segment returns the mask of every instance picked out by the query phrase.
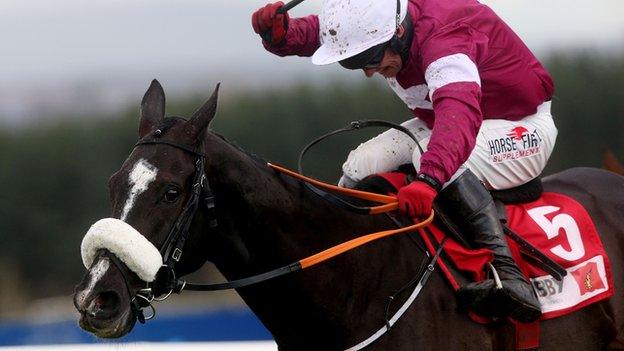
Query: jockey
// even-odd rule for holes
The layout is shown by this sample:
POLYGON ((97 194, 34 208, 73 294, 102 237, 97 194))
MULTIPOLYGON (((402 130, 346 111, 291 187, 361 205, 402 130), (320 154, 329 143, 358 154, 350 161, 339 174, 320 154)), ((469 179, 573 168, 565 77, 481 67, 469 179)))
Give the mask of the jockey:
POLYGON ((253 30, 264 38, 263 45, 269 51, 280 56, 292 55, 311 56, 314 64, 323 65, 337 62, 347 69, 362 69, 367 78, 379 73, 416 116, 402 124, 414 133, 425 150, 422 154, 411 139, 396 130, 389 130, 362 144, 350 153, 344 165, 340 186, 351 187, 368 175, 394 170, 402 164, 412 162, 419 173, 415 180, 400 189, 397 196, 402 210, 413 217, 422 218, 430 214, 434 200, 440 209, 451 216, 471 246, 489 248, 494 254, 492 279, 466 285, 458 291, 459 302, 483 315, 512 318, 522 322, 534 321, 541 316, 540 304, 530 283, 525 279, 511 256, 490 190, 508 189, 529 182, 542 172, 555 144, 557 133, 550 111, 553 83, 549 74, 516 34, 488 7, 475 0, 325 0, 320 14, 299 18, 276 13, 282 2, 269 4, 255 12, 252 17, 253 30))

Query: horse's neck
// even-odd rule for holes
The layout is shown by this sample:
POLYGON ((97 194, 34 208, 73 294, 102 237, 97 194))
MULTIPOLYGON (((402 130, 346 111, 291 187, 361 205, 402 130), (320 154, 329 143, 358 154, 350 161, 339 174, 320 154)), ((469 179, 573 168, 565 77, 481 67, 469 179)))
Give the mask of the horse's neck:
POLYGON ((217 136, 212 136, 206 146, 208 157, 206 173, 215 195, 219 221, 230 235, 240 237, 256 259, 267 255, 267 266, 288 260, 294 261, 342 241, 376 230, 386 229, 393 224, 390 219, 384 216, 364 216, 340 209, 322 199, 289 176, 280 174, 217 136))
MULTIPOLYGON (((279 175, 254 161, 246 154, 215 137, 212 141, 215 145, 207 145, 210 157, 207 173, 216 196, 220 230, 233 244, 231 254, 225 254, 215 263, 229 280, 262 272, 288 264, 359 235, 388 228, 393 224, 384 216, 362 216, 337 209, 303 188, 300 183, 279 175)), ((383 299, 409 280, 418 266, 422 255, 407 237, 375 243, 375 249, 361 249, 330 261, 303 273, 297 273, 256 286, 239 289, 240 294, 273 334, 279 343, 295 345, 314 337, 335 340, 337 349, 352 341, 348 339, 359 332, 373 329, 383 315, 383 299), (397 265, 406 270, 396 272, 397 265)))

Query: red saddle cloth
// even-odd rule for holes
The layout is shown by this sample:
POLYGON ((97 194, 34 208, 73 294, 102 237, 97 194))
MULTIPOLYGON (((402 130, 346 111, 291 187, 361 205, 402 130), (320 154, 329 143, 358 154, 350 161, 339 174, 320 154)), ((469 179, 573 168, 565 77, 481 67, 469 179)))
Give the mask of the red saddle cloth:
MULTIPOLYGON (((507 238, 511 252, 519 267, 530 281, 541 304, 542 314, 541 320, 550 319, 576 311, 592 303, 611 297, 614 291, 610 264, 592 219, 582 205, 572 198, 558 193, 544 192, 538 200, 529 203, 506 205, 509 227, 550 258, 566 269, 567 274, 560 282, 534 264, 526 260, 521 253, 520 248, 512 239, 507 238)), ((455 290, 460 288, 460 282, 480 281, 486 278, 487 264, 492 261, 493 255, 489 250, 483 249, 471 250, 461 245, 434 225, 419 231, 431 255, 435 254, 440 244, 444 241, 443 256, 436 262, 455 290)), ((537 350, 539 346, 540 329, 539 322, 524 324, 513 321, 516 328, 516 350, 537 350)), ((405 184, 405 174, 398 172, 377 174, 397 189, 405 184)), ((491 321, 471 313, 471 317, 477 322, 486 323, 491 321)))
MULTIPOLYGON (((560 282, 534 264, 524 259, 519 247, 513 240, 507 238, 511 252, 523 273, 529 278, 541 304, 543 320, 561 316, 613 295, 613 285, 610 264, 597 231, 587 211, 574 199, 558 193, 546 192, 536 201, 528 203, 507 205, 508 225, 513 230, 538 249, 565 268, 568 273, 560 282)), ((467 273, 476 281, 484 279, 487 271, 486 264, 493 258, 488 250, 472 250, 465 248, 450 238, 445 244, 445 256, 457 270, 467 273)), ((442 262, 441 268, 455 289, 459 288, 458 277, 442 262)), ((445 235, 440 229, 432 227, 431 232, 437 242, 435 246, 441 242, 445 235)), ((430 249, 434 249, 434 245, 423 230, 422 235, 430 249)))
MULTIPOLYGON (((587 211, 575 200, 562 194, 545 192, 538 200, 530 203, 507 205, 506 209, 510 228, 567 270, 567 274, 560 282, 535 265, 524 259, 517 244, 511 239, 507 238, 513 256, 521 270, 530 281, 537 294, 543 314, 541 320, 550 319, 576 311, 592 303, 611 297, 614 292, 610 264, 597 231, 587 211)), ((444 244, 444 256, 438 261, 438 265, 456 291, 460 286, 456 271, 450 270, 447 262, 450 261, 456 270, 466 273, 475 281, 485 279, 486 265, 492 258, 491 252, 485 249, 471 250, 464 247, 449 237, 444 244)), ((540 327, 538 322, 527 324, 515 322, 516 330, 516 350, 539 350, 540 327)), ((430 226, 429 231, 437 242, 435 245, 425 230, 419 231, 430 252, 434 253, 446 234, 434 226, 430 226)), ((487 323, 491 320, 470 313, 472 319, 480 323, 487 323)))
MULTIPOLYGON (((558 317, 578 310, 590 304, 612 296, 614 292, 610 264, 592 219, 582 205, 572 198, 558 193, 544 192, 538 200, 529 203, 506 205, 508 224, 511 229, 564 268, 568 273, 560 282, 521 255, 519 246, 511 239, 507 238, 511 252, 519 267, 530 280, 540 302, 543 314, 541 320, 558 317)), ((457 277, 447 264, 449 260, 455 269, 468 274, 472 281, 479 281, 486 278, 487 264, 493 257, 491 251, 484 249, 470 250, 449 237, 444 246, 444 256, 437 262, 454 289, 459 289, 460 285, 459 281, 467 281, 462 277, 457 277)), ((420 232, 431 254, 435 253, 437 247, 447 235, 434 225, 427 228, 437 243, 433 243, 426 230, 420 232)), ((398 189, 405 183, 405 175, 398 172, 378 174, 398 189)), ((485 323, 485 319, 475 318, 485 323)))

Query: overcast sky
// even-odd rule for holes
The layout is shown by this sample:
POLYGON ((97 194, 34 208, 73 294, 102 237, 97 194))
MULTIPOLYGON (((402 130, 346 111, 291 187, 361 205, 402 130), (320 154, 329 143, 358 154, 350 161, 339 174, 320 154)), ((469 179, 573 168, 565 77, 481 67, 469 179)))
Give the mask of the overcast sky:
MULTIPOLYGON (((239 87, 245 85, 262 86, 272 83, 270 76, 279 71, 281 81, 290 81, 303 77, 313 77, 317 80, 350 77, 359 78, 360 72, 346 72, 338 67, 315 67, 306 59, 296 58, 280 59, 265 52, 250 25, 250 13, 266 2, 253 0, 0 0, 0 105, 8 106, 15 103, 31 90, 43 91, 78 86, 84 88, 104 82, 112 91, 117 86, 144 86, 152 77, 158 77, 175 92, 199 85, 209 86, 217 80, 239 87)), ((592 51, 624 51, 624 0, 483 0, 498 12, 541 58, 555 49, 586 49, 592 51)), ((290 12, 294 16, 318 12, 321 0, 308 0, 290 12)))

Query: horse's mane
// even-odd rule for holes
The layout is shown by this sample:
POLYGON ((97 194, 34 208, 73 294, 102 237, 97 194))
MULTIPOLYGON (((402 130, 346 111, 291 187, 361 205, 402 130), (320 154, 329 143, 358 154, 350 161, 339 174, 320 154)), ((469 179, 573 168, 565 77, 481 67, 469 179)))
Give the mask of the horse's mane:
MULTIPOLYGON (((244 149, 234 141, 229 140, 224 136, 218 133, 211 129, 209 129, 208 132, 213 135, 217 137, 240 152, 251 158, 254 161, 258 163, 263 166, 266 166, 267 160, 260 156, 254 153, 248 151, 244 149)), ((160 123, 158 127, 164 134, 170 129, 180 123, 184 123, 188 121, 185 118, 176 116, 169 116, 160 123)))
POLYGON ((244 149, 234 141, 229 140, 224 136, 218 133, 211 129, 208 131, 229 145, 233 147, 237 150, 249 157, 255 162, 256 162, 265 167, 268 161, 262 157, 252 152, 250 152, 244 149))

